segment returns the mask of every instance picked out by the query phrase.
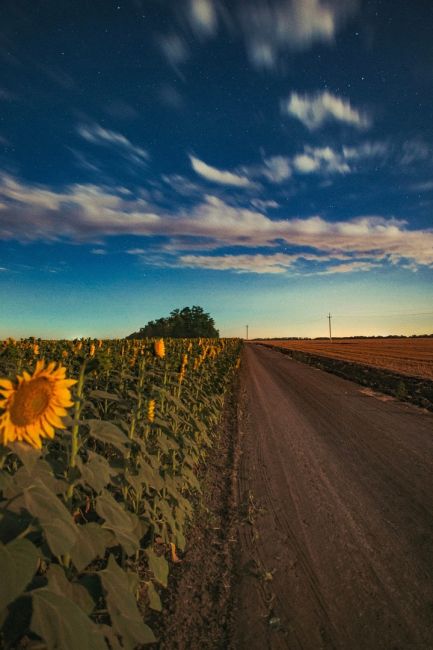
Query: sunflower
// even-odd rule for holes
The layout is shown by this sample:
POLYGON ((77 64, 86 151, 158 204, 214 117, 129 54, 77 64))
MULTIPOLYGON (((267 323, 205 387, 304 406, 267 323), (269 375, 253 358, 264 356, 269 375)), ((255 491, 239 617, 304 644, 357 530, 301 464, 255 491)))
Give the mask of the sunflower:
POLYGON ((155 407, 156 403, 155 399, 150 399, 148 403, 147 418, 150 423, 153 423, 155 416, 155 407))
POLYGON ((159 339, 154 342, 154 352, 156 356, 160 358, 164 358, 165 354, 165 346, 164 339, 159 339))
POLYGON ((17 386, 7 379, 0 379, 0 408, 3 412, 0 416, 0 442, 5 445, 16 440, 26 442, 35 448, 41 448, 41 438, 54 436, 54 427, 65 429, 62 419, 67 413, 65 409, 73 404, 71 400, 70 387, 77 381, 65 378, 66 369, 60 365, 56 370, 54 361, 45 367, 45 361, 39 360, 31 377, 25 370, 21 376, 17 376, 17 386))

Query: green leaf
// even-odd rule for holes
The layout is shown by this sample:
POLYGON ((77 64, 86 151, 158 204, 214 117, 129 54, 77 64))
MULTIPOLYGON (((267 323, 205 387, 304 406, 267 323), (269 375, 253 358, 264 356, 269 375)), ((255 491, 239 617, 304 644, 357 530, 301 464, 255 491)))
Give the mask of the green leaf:
POLYGON ((50 564, 46 575, 48 579, 48 589, 75 602, 85 613, 89 615, 93 611, 95 604, 87 589, 83 586, 75 582, 70 582, 67 578, 62 567, 55 564, 50 564))
POLYGON ((34 448, 29 445, 25 443, 19 442, 15 442, 8 445, 11 450, 15 453, 26 468, 31 474, 33 468, 35 464, 41 456, 41 450, 34 448))
POLYGON ((164 486, 164 481, 161 476, 159 472, 159 467, 157 468, 152 467, 152 466, 144 461, 144 459, 140 459, 139 475, 142 482, 146 483, 149 486, 157 490, 161 490, 164 486))
POLYGON ((99 572, 103 587, 106 593, 106 601, 113 628, 121 638, 123 647, 133 649, 139 644, 155 643, 156 639, 152 631, 143 621, 137 606, 135 596, 131 588, 128 573, 122 570, 117 563, 111 554, 107 566, 104 571, 99 572))
POLYGON ((119 401, 120 397, 116 394, 112 393, 102 390, 94 390, 89 393, 89 397, 92 398, 101 399, 105 399, 113 401, 119 401))
POLYGON ((80 573, 96 558, 103 558, 108 547, 115 545, 115 540, 112 534, 100 525, 94 522, 78 526, 78 540, 70 552, 71 558, 73 563, 80 573))
POLYGON ((107 645, 103 636, 96 624, 91 621, 81 608, 69 599, 50 589, 45 588, 32 591, 33 612, 30 629, 44 641, 48 650, 107 650, 107 645))
POLYGON ((145 583, 147 587, 150 608, 156 611, 162 611, 162 605, 160 597, 158 593, 155 588, 154 584, 150 581, 145 583))
POLYGON ((201 491, 200 484, 196 476, 190 468, 184 466, 183 471, 183 477, 186 479, 190 486, 194 488, 200 492, 201 491))
POLYGON ((0 612, 5 608, 19 596, 21 595, 33 577, 37 569, 39 553, 33 544, 26 539, 19 539, 13 541, 6 545, 0 543, 0 612))
POLYGON ((96 453, 89 450, 88 453, 89 460, 85 462, 77 458, 77 464, 80 470, 82 481, 86 483, 98 493, 100 493, 104 487, 111 483, 111 476, 115 475, 116 471, 111 468, 106 458, 96 453))
POLYGON ((126 436, 119 427, 108 421, 93 419, 85 420, 85 424, 89 425, 89 431, 90 435, 98 440, 107 444, 111 444, 122 452, 124 452, 128 440, 126 436))
POLYGON ((11 499, 14 494, 14 489, 13 491, 14 483, 12 475, 6 474, 3 470, 0 474, 0 491, 3 495, 3 498, 11 499))
POLYGON ((155 578, 159 583, 165 587, 167 587, 168 581, 168 576, 169 566, 167 560, 162 556, 157 556, 154 551, 150 546, 146 551, 148 558, 149 562, 149 566, 153 573, 155 578))
POLYGON ((30 513, 38 519, 46 537, 49 546, 54 555, 58 557, 69 552, 76 542, 78 538, 78 534, 77 527, 72 517, 67 509, 60 499, 56 496, 41 482, 39 480, 24 491, 25 506, 30 513))
POLYGON ((41 481, 49 490, 55 494, 63 494, 67 488, 67 484, 64 480, 58 479, 53 475, 53 471, 50 465, 45 460, 37 459, 35 463, 30 466, 32 467, 24 466, 20 467, 14 475, 14 486, 17 491, 23 491, 37 480, 41 481))
POLYGON ((100 517, 104 519, 103 527, 113 532, 118 542, 125 550, 128 555, 132 555, 139 547, 140 538, 136 531, 140 530, 138 518, 124 509, 124 507, 113 498, 109 492, 105 491, 96 499, 96 511, 100 517))

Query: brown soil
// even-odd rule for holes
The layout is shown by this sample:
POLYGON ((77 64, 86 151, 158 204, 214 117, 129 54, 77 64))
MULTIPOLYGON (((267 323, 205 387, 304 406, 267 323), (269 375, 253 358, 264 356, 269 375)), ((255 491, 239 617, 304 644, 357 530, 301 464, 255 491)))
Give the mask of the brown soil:
POLYGON ((242 380, 243 404, 240 420, 240 441, 239 492, 248 510, 250 523, 241 525, 237 560, 238 578, 235 582, 233 633, 230 647, 251 650, 280 649, 405 650, 433 648, 433 415, 395 400, 384 402, 368 395, 358 385, 258 346, 246 347, 242 380))
POLYGON ((187 548, 181 563, 173 566, 170 571, 169 588, 163 596, 164 609, 157 624, 151 625, 160 641, 159 650, 189 650, 224 649, 229 646, 229 625, 232 609, 233 552, 237 541, 236 532, 236 484, 235 480, 237 461, 237 385, 226 399, 225 411, 218 440, 209 453, 204 474, 201 479, 202 499, 198 504, 194 524, 187 537, 187 548))
POLYGON ((204 505, 190 534, 184 562, 175 568, 160 648, 167 649, 262 650, 426 650, 433 647, 433 414, 396 400, 383 401, 354 383, 293 360, 277 351, 251 345, 243 353, 239 395, 233 395, 226 413, 225 431, 209 457, 204 487, 204 505))
POLYGON ((404 375, 432 381, 433 377, 433 337, 416 338, 384 338, 380 339, 368 338, 341 339, 335 338, 331 341, 322 339, 304 340, 275 340, 263 341, 264 345, 278 346, 284 349, 299 351, 323 357, 347 361, 404 375))

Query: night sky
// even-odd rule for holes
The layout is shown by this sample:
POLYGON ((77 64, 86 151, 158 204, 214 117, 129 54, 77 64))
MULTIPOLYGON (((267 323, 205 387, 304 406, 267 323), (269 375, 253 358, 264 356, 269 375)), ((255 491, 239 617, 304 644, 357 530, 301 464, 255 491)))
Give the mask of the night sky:
POLYGON ((0 7, 0 337, 33 335, 42 337, 123 336, 177 307, 198 304, 211 313, 223 336, 243 336, 248 322, 251 336, 327 335, 327 312, 332 312, 334 335, 433 332, 433 2, 429 0, 165 0, 2 0, 0 7))

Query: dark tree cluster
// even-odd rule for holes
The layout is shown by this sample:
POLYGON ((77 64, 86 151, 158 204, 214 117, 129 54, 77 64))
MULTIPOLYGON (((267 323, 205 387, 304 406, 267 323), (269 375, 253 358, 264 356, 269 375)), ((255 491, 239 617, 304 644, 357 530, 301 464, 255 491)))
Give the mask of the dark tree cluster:
POLYGON ((204 312, 203 308, 199 306, 193 306, 173 310, 168 317, 158 319, 147 323, 145 327, 127 337, 131 339, 139 339, 149 337, 195 338, 197 337, 208 338, 219 338, 219 332, 215 327, 214 321, 209 314, 204 312))

